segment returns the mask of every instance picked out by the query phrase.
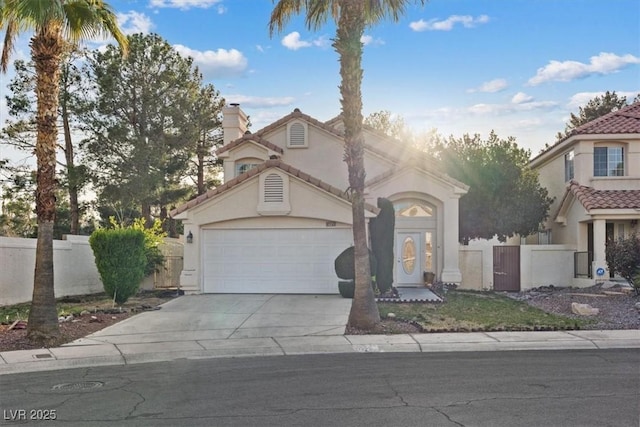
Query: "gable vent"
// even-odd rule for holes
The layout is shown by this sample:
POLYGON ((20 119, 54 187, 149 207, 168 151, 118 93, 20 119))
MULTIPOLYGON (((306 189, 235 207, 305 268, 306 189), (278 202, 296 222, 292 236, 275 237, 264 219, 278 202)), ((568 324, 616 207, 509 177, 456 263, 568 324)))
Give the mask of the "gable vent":
POLYGON ((300 147, 305 146, 305 130, 304 126, 300 123, 295 123, 290 126, 290 138, 289 145, 293 147, 300 147))
POLYGON ((282 177, 277 174, 270 174, 265 178, 264 185, 264 202, 269 203, 282 203, 284 200, 284 188, 283 181, 282 177))

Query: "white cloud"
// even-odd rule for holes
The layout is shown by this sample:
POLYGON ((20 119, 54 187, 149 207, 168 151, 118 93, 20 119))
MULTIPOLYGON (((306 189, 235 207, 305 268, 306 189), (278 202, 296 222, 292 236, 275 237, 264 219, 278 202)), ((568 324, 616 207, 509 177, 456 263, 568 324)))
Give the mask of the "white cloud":
POLYGON ((409 25, 411 29, 417 32, 427 31, 449 31, 453 29, 456 24, 460 24, 467 28, 472 28, 480 24, 487 24, 490 20, 489 16, 485 15, 480 15, 474 18, 472 15, 451 15, 447 19, 438 21, 437 19, 433 19, 426 21, 422 19, 410 23, 409 25))
MULTIPOLYGON (((600 92, 580 92, 573 95, 570 99, 567 105, 570 109, 575 110, 586 105, 589 101, 598 96, 601 96, 605 94, 605 90, 600 92)), ((631 102, 640 92, 640 89, 637 91, 616 91, 616 95, 620 97, 627 97, 627 102, 631 102)))
POLYGON ((467 111, 473 114, 480 115, 498 115, 535 110, 549 110, 557 107, 558 103, 553 101, 540 101, 536 102, 513 103, 505 104, 476 104, 468 108, 467 111))
POLYGON ((361 37, 361 41, 365 46, 372 45, 383 45, 385 44, 384 40, 380 39, 381 38, 375 39, 374 40, 373 36, 368 35, 364 35, 361 37))
POLYGON ((300 33, 295 31, 283 37, 282 41, 282 45, 286 47, 291 50, 299 50, 297 49, 313 46, 310 42, 300 40, 300 33))
POLYGON ((512 98, 511 102, 515 104, 520 104, 527 103, 533 101, 534 98, 532 96, 528 95, 523 92, 517 92, 512 98))
POLYGON ((528 84, 533 86, 550 81, 560 81, 565 82, 587 77, 591 75, 602 75, 614 73, 632 64, 640 64, 640 58, 628 54, 621 56, 611 53, 601 52, 599 55, 590 57, 590 63, 587 64, 576 61, 560 61, 552 60, 545 66, 538 69, 536 75, 529 80, 528 84))
POLYGON ((324 35, 314 40, 310 41, 302 40, 299 32, 295 31, 290 33, 283 37, 281 42, 283 46, 291 50, 297 50, 301 48, 305 48, 314 46, 319 47, 324 47, 328 45, 328 40, 324 35))
POLYGON ((544 123, 541 119, 537 118, 533 118, 529 119, 526 119, 518 120, 515 125, 515 128, 520 129, 526 129, 535 128, 540 126, 544 123))
MULTIPOLYGON (((201 8, 205 9, 217 4, 221 3, 222 0, 149 0, 149 6, 153 8, 176 8, 182 10, 187 10, 193 8, 201 8)), ((218 5, 218 13, 224 13, 225 8, 221 5, 218 5)))
POLYGON ((123 33, 128 35, 138 33, 148 34, 154 26, 150 18, 146 15, 132 10, 126 13, 116 13, 117 21, 120 28, 122 29, 123 33))
POLYGON ((503 108, 503 106, 495 104, 484 104, 480 103, 482 104, 476 104, 468 108, 468 112, 475 114, 489 114, 494 113, 498 111, 503 108))
POLYGON ((248 61, 244 55, 239 51, 235 49, 228 50, 224 49, 200 51, 194 50, 179 44, 173 46, 181 55, 192 57, 195 63, 203 74, 210 78, 231 77, 241 75, 247 67, 248 61))
POLYGON ((505 89, 509 85, 505 79, 495 79, 490 81, 483 83, 480 87, 472 89, 466 91, 471 93, 475 92, 480 92, 493 93, 501 91, 505 89))
POLYGON ((227 95, 223 95, 227 103, 239 103, 242 107, 249 108, 271 108, 291 105, 295 101, 295 97, 265 97, 249 96, 237 94, 229 94, 227 95))

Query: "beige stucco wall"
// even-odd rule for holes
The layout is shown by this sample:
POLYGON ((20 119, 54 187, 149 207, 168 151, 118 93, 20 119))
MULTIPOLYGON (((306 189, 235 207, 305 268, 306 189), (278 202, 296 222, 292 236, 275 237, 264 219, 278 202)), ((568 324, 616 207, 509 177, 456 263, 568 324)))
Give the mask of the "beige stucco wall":
MULTIPOLYGON (((580 203, 574 200, 566 214, 565 223, 558 223, 554 221, 567 188, 567 184, 564 179, 564 155, 570 151, 574 150, 574 179, 582 185, 589 186, 599 190, 628 190, 640 188, 640 138, 620 138, 613 135, 603 137, 589 136, 578 139, 570 140, 560 149, 552 150, 543 161, 534 161, 536 170, 538 171, 540 184, 548 190, 550 196, 555 198, 549 212, 549 218, 545 224, 545 228, 552 228, 552 243, 557 244, 564 244, 577 245, 579 250, 586 250, 586 237, 581 236, 579 222, 592 220, 580 203), (620 146, 624 148, 625 158, 625 177, 593 177, 593 170, 594 147, 599 145, 604 146, 620 146)), ((535 237, 530 236, 526 243, 537 243, 535 237)), ((611 214, 615 216, 621 213, 612 211, 611 214)))
MULTIPOLYGON (((259 180, 257 176, 244 182, 215 198, 215 202, 205 202, 189 211, 185 223, 199 226, 244 218, 260 218, 262 214, 258 211, 259 193, 259 180)), ((351 209, 347 201, 327 193, 295 177, 285 174, 289 181, 289 202, 292 210, 284 217, 305 217, 351 224, 352 220, 351 209)), ((185 234, 189 231, 185 225, 185 234)), ((263 174, 270 173, 268 169, 263 174)))
MULTIPOLYGON (((460 268, 462 275, 462 281, 460 285, 460 289, 477 290, 489 289, 489 285, 485 282, 485 273, 486 269, 485 260, 488 258, 482 248, 478 248, 460 247, 460 257, 459 255, 460 268)), ((490 266, 488 266, 490 271, 490 266)))
POLYGON ((459 264, 458 241, 459 199, 464 190, 452 186, 448 183, 444 182, 437 176, 412 168, 408 168, 367 189, 369 195, 367 199, 370 203, 375 203, 378 197, 385 197, 393 201, 407 197, 414 197, 428 201, 437 207, 437 230, 436 234, 437 256, 437 268, 436 275, 438 279, 445 282, 458 283, 462 282, 462 275, 459 264))
MULTIPOLYGON (((202 230, 220 228, 325 228, 329 226, 343 228, 350 227, 352 220, 351 206, 347 201, 327 193, 312 185, 286 173, 282 175, 287 179, 288 183, 285 187, 289 189, 288 197, 291 211, 285 215, 262 215, 258 208, 259 202, 259 174, 209 201, 204 202, 198 206, 186 212, 186 217, 183 221, 185 234, 191 232, 194 236, 193 243, 184 245, 184 265, 180 280, 181 286, 186 292, 202 292, 201 273, 202 230)), ((268 169, 261 174, 268 174, 277 169, 268 169)), ((367 216, 374 216, 370 212, 367 216)))
MULTIPOLYGON (((286 124, 265 134, 264 138, 283 149, 282 161, 335 187, 342 189, 349 188, 347 166, 343 159, 344 147, 341 141, 334 135, 312 125, 308 125, 308 148, 288 148, 286 138, 286 124)), ((365 152, 364 160, 367 177, 372 178, 388 170, 392 165, 391 161, 379 157, 369 152, 365 152)))
MULTIPOLYGON (((557 212, 567 187, 564 177, 564 155, 572 149, 568 149, 563 151, 555 158, 537 169, 539 182, 541 186, 547 189, 549 196, 555 198, 549 210, 549 217, 545 224, 545 228, 552 228, 555 232, 554 217, 557 212)), ((574 157, 574 166, 576 161, 574 157)))
MULTIPOLYGON (((593 286, 593 281, 578 280, 573 278, 574 273, 573 269, 574 263, 573 259, 576 248, 571 245, 522 245, 520 249, 520 289, 524 291, 535 287, 552 285, 565 287, 570 286, 593 286)), ((474 243, 473 245, 460 247, 460 266, 463 278, 460 288, 465 289, 480 290, 493 289, 493 244, 488 241, 474 243)))
POLYGON ((547 286, 551 285, 564 287, 573 286, 573 275, 575 246, 569 245, 525 245, 520 247, 521 290, 525 290, 541 286, 547 286))

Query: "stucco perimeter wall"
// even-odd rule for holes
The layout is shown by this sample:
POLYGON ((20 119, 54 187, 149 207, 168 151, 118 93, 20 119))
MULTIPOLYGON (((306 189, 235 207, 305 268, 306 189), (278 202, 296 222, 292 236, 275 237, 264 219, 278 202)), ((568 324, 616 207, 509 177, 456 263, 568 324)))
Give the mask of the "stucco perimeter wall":
POLYGON ((493 245, 489 242, 486 244, 476 244, 468 246, 459 246, 459 263, 462 276, 462 281, 459 288, 469 290, 488 290, 493 288, 493 245))
MULTIPOLYGON (((103 287, 95 263, 92 250, 89 245, 88 236, 66 236, 66 240, 54 240, 54 273, 55 293, 57 297, 103 292, 103 287)), ((33 289, 36 245, 36 239, 29 239, 0 237, 0 305, 6 305, 31 301, 33 289)))
MULTIPOLYGON (((521 245, 520 250, 520 290, 526 290, 541 286, 547 286, 552 285, 561 287, 572 286, 588 286, 593 285, 593 281, 578 282, 573 278, 574 272, 574 255, 576 248, 572 245, 521 245)), ((493 243, 484 242, 473 242, 468 246, 459 246, 459 260, 462 279, 460 289, 477 290, 488 290, 493 289, 493 243)))
MULTIPOLYGON (((54 281, 56 298, 67 296, 99 293, 104 291, 92 250, 89 244, 89 236, 77 236, 67 235, 64 240, 54 240, 54 281)), ((0 294, 0 306, 32 301, 35 261, 36 239, 12 238, 0 237, 0 294)), ((171 257, 183 257, 183 243, 176 239, 165 238, 165 243, 159 247, 164 256, 171 257)), ((150 275, 141 282, 141 289, 154 289, 158 283, 158 275, 150 275)))
POLYGON ((560 287, 574 286, 574 260, 575 246, 571 245, 522 245, 520 249, 521 279, 521 290, 525 290, 541 286, 547 286, 552 285, 560 287))

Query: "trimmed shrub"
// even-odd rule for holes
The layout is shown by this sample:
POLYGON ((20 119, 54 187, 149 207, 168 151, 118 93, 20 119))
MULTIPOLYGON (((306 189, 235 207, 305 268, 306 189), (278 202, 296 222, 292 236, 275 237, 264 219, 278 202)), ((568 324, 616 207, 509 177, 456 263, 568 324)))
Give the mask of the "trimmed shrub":
POLYGON ((392 202, 384 198, 377 198, 377 206, 381 209, 377 217, 370 221, 371 247, 377 261, 377 268, 375 272, 376 280, 378 288, 381 293, 386 293, 391 289, 393 282, 394 256, 393 252, 395 221, 395 212, 392 202))
POLYGON ((613 273, 617 273, 628 281, 634 287, 636 294, 640 294, 640 259, 640 237, 636 235, 632 235, 626 239, 621 239, 609 241, 606 246, 606 260, 609 270, 613 273))
MULTIPOLYGON (((353 246, 351 246, 343 251, 335 260, 334 265, 337 276, 341 279, 346 280, 355 280, 355 262, 354 258, 355 250, 353 246)), ((370 271, 374 276, 377 269, 377 262, 373 253, 370 249, 369 251, 370 271)))
POLYGON ((92 233, 89 242, 94 254, 96 265, 101 277, 105 292, 119 304, 126 302, 128 298, 136 294, 143 278, 147 261, 145 254, 145 234, 139 230, 121 228, 119 229, 99 229, 92 233))
POLYGON ((147 262, 145 268, 145 277, 150 275, 159 270, 164 263, 164 256, 159 247, 163 242, 163 238, 167 235, 162 228, 162 221, 156 218, 153 224, 150 228, 145 227, 146 222, 144 218, 139 218, 134 220, 131 225, 127 226, 118 222, 112 215, 109 219, 110 226, 116 229, 130 229, 139 230, 144 233, 144 245, 145 255, 147 262))
POLYGON ((347 298, 353 298, 354 296, 355 286, 355 282, 352 280, 348 281, 339 281, 338 284, 339 293, 340 293, 342 297, 347 298))

